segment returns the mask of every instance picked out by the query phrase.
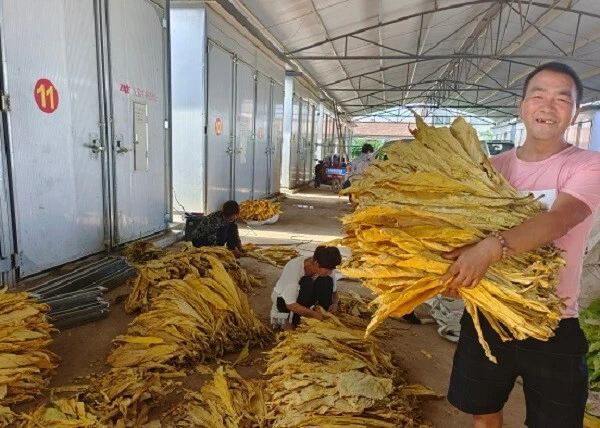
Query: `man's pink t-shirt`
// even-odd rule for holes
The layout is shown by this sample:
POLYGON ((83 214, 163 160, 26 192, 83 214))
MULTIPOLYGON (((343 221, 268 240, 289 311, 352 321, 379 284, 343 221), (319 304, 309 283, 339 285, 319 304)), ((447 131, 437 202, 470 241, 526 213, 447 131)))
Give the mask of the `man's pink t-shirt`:
POLYGON ((600 203, 600 153, 581 149, 572 146, 542 161, 534 162, 521 161, 517 156, 515 149, 500 154, 491 158, 492 163, 499 173, 503 175, 515 189, 525 192, 532 192, 537 196, 543 196, 542 200, 548 210, 560 192, 567 193, 585 203, 590 207, 592 214, 562 237, 552 242, 559 248, 565 250, 563 255, 567 264, 560 272, 557 294, 565 299, 566 308, 562 312, 563 318, 577 317, 582 262, 593 220, 600 203))

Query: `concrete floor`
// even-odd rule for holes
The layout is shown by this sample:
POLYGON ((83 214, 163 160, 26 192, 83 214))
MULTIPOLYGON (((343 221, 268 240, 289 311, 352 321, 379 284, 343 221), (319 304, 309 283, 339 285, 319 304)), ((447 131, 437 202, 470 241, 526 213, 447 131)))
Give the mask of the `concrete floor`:
MULTIPOLYGON (((310 189, 288 196, 281 204, 283 212, 277 224, 248 228, 243 222, 239 222, 242 241, 259 244, 295 246, 302 254, 309 255, 319 243, 341 237, 341 225, 339 218, 351 211, 346 198, 340 198, 326 186, 319 189, 310 189)), ((107 370, 106 358, 111 348, 111 341, 116 335, 126 333, 127 325, 134 317, 125 313, 122 303, 114 303, 109 317, 102 321, 55 334, 51 349, 63 359, 49 386, 54 387, 87 382, 86 376, 107 370)), ((387 324, 393 328, 394 333, 384 341, 384 347, 399 356, 407 382, 424 384, 442 394, 446 393, 455 345, 439 336, 434 325, 415 326, 391 320, 387 324)), ((251 292, 248 297, 256 315, 267 323, 271 306, 270 293, 282 269, 258 262, 254 259, 242 258, 241 263, 249 272, 262 275, 264 287, 251 292)), ((439 428, 466 427, 472 425, 470 416, 458 412, 444 399, 422 403, 423 416, 439 428)), ((522 427, 525 415, 522 387, 517 383, 505 408, 505 427, 522 427)), ((257 358, 257 364, 239 367, 243 376, 251 378, 263 377, 264 365, 261 361, 261 350, 253 350, 250 360, 257 358)), ((355 281, 341 280, 339 286, 340 291, 355 290, 367 296, 370 292, 355 281)), ((194 389, 203 383, 207 376, 191 375, 185 379, 184 386, 194 389)), ((181 395, 172 394, 167 403, 151 412, 151 418, 158 418, 167 405, 181 400, 181 395)), ((123 285, 104 296, 111 301, 127 293, 127 287, 123 285)), ((49 401, 47 395, 36 402, 21 406, 16 410, 28 409, 38 403, 49 401)), ((224 359, 233 360, 236 355, 227 355, 224 359)))

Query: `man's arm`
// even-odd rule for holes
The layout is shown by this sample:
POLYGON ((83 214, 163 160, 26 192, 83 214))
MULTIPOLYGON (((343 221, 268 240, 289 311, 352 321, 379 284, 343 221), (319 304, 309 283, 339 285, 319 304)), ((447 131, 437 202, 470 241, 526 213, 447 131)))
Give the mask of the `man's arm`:
MULTIPOLYGON (((559 193, 550 211, 541 213, 517 226, 502 232, 508 251, 508 255, 530 251, 565 235, 568 231, 582 222, 591 214, 591 209, 587 204, 567 193, 559 193)), ((453 278, 448 285, 449 290, 462 286, 475 287, 485 275, 490 265, 500 259, 502 255, 502 246, 498 238, 488 237, 477 243, 462 247, 445 254, 443 257, 456 260, 439 280, 442 284, 453 278)))
POLYGON ((295 301, 294 303, 288 304, 286 302, 286 307, 291 311, 301 316, 305 316, 313 318, 321 321, 325 318, 323 314, 301 305, 295 301))
POLYGON ((328 312, 335 313, 337 313, 339 310, 339 297, 338 292, 337 290, 332 293, 332 303, 328 309, 328 312))

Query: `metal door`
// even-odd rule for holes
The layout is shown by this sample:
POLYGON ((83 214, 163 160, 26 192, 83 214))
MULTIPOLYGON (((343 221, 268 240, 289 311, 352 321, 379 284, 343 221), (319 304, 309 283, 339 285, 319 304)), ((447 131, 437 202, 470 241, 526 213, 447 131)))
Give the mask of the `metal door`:
POLYGON ((306 143, 306 123, 307 113, 306 109, 307 103, 301 99, 300 104, 299 136, 298 156, 297 163, 297 171, 298 177, 297 184, 302 186, 305 182, 304 170, 304 166, 306 155, 305 151, 306 143))
POLYGON ((236 78, 235 97, 236 101, 235 110, 236 114, 235 129, 235 135, 234 188, 235 192, 234 197, 236 201, 241 202, 251 198, 252 192, 254 145, 254 107, 255 87, 254 72, 249 66, 242 62, 237 62, 236 67, 236 78))
POLYGON ((280 184, 282 164, 283 127, 284 91, 283 86, 274 83, 272 87, 271 121, 270 178, 270 186, 269 193, 276 193, 280 191, 280 184))
POLYGON ((166 67, 165 30, 162 26, 166 11, 157 3, 144 0, 108 0, 108 34, 110 50, 110 74, 112 105, 112 146, 114 174, 113 189, 113 219, 114 225, 113 244, 119 244, 164 230, 167 224, 168 199, 167 178, 167 137, 165 122, 167 115, 167 96, 165 83, 166 67))
MULTIPOLYGON (((9 175, 8 160, 6 154, 9 153, 7 143, 6 132, 7 116, 6 112, 1 112, 0 115, 0 286, 3 287, 7 285, 12 286, 15 280, 11 257, 13 253, 12 228, 9 175)), ((0 69, 0 96, 5 93, 3 81, 1 77, 3 74, 1 66, 0 69)), ((0 32, 0 64, 2 64, 2 35, 0 32)))
POLYGON ((268 191, 268 185, 270 169, 269 166, 269 158, 270 148, 268 144, 269 130, 269 113, 270 103, 271 83, 269 79, 262 74, 258 74, 256 85, 256 98, 255 137, 254 164, 253 193, 253 199, 259 199, 265 197, 268 191))
POLYGON ((207 109, 207 145, 206 149, 207 169, 206 181, 207 191, 207 212, 209 213, 219 210, 224 202, 231 198, 233 137, 232 105, 233 93, 233 55, 210 42, 208 46, 207 109))
POLYGON ((307 181, 312 180, 314 160, 315 144, 316 137, 315 132, 315 109, 313 105, 308 105, 308 112, 309 116, 308 119, 307 142, 306 154, 307 153, 305 165, 305 174, 307 181))
POLYGON ((292 126, 290 144, 290 154, 289 183, 289 188, 295 188, 298 184, 298 167, 297 169, 299 151, 300 143, 299 145, 300 115, 300 100, 298 96, 294 94, 292 104, 292 126))
POLYGON ((18 250, 21 257, 20 276, 26 276, 68 262, 103 249, 105 236, 103 186, 103 164, 105 157, 99 126, 99 80, 97 67, 95 2, 91 0, 50 0, 35 2, 35 12, 31 3, 18 0, 1 0, 0 9, 5 71, 4 84, 11 101, 10 112, 8 116, 10 149, 12 153, 12 185, 18 250))

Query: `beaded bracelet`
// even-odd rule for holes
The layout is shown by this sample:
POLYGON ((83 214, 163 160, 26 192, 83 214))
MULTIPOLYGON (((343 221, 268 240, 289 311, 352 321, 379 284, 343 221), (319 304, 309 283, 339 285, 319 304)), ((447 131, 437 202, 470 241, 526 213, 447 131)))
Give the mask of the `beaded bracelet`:
POLYGON ((508 251, 509 247, 507 245, 505 239, 499 231, 492 231, 489 236, 497 238, 500 242, 502 249, 501 259, 506 259, 508 256, 508 251))

